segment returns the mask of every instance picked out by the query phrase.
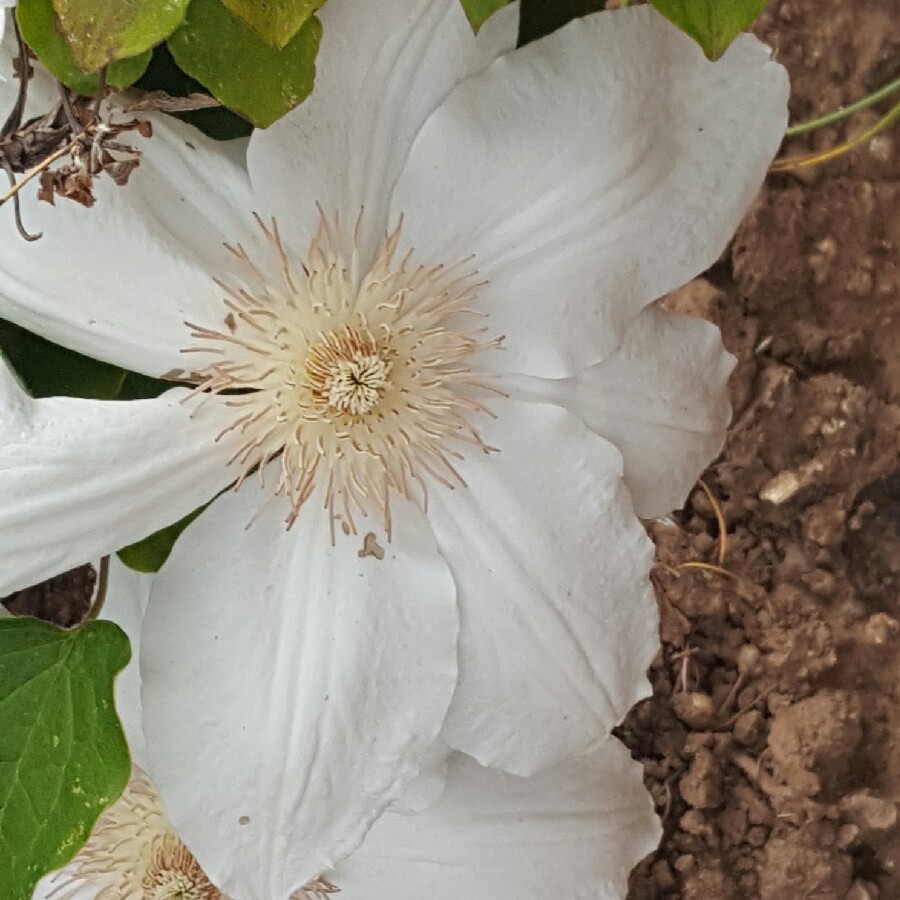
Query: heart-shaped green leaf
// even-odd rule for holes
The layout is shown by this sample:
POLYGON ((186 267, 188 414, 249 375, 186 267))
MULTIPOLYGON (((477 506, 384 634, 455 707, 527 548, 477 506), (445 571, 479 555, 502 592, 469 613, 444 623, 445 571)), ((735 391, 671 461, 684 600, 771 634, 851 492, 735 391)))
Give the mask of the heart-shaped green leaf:
POLYGON ((324 4, 325 0, 223 0, 224 5, 272 47, 279 50, 285 47, 314 12, 324 4))
MULTIPOLYGON (((17 21, 24 39, 45 66, 58 80, 77 93, 87 96, 93 96, 98 89, 99 79, 97 74, 87 74, 76 64, 71 48, 59 31, 57 18, 51 0, 19 0, 16 10, 17 21)), ((107 69, 107 83, 119 89, 129 86, 142 75, 151 58, 151 51, 114 62, 107 69)))
POLYGON ((81 849, 100 814, 122 793, 130 775, 129 750, 113 705, 113 679, 130 658, 129 640, 116 625, 101 620, 72 632, 63 632, 43 622, 24 618, 0 620, 0 874, 3 900, 28 900, 39 878, 66 863, 81 849))
POLYGON ((712 60, 718 59, 741 31, 751 25, 767 5, 768 0, 649 0, 654 7, 699 44, 708 58, 712 60))
POLYGON ((315 75, 315 60, 321 34, 321 24, 311 16, 283 49, 275 50, 226 8, 220 0, 193 0, 184 23, 168 40, 168 46, 179 67, 200 82, 222 103, 260 127, 266 127, 303 101, 312 89, 315 75))
POLYGON ((113 61, 143 53, 167 37, 183 20, 189 0, 53 0, 53 6, 58 16, 62 32, 71 47, 75 62, 84 72, 92 72, 113 61))
POLYGON ((460 0, 465 11, 467 17, 473 29, 476 33, 488 18, 500 9, 508 4, 512 0, 460 0))

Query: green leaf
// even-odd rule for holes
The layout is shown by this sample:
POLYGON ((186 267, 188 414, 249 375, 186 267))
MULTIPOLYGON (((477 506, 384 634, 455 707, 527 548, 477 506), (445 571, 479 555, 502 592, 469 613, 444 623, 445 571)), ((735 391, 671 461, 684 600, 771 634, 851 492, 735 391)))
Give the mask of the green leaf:
POLYGON ((123 792, 130 774, 129 751, 113 703, 113 680, 131 657, 127 636, 114 624, 104 621, 92 622, 74 632, 63 632, 35 619, 0 619, 0 868, 3 900, 28 900, 41 876, 67 863, 83 845, 100 814, 123 792))
POLYGON ((219 101, 260 127, 268 126, 299 104, 312 90, 315 74, 315 60, 321 34, 321 25, 315 17, 310 17, 293 38, 282 50, 275 50, 225 8, 220 0, 192 0, 185 22, 169 39, 168 46, 180 68, 205 85, 219 101))
POLYGON ((767 5, 768 0, 649 0, 656 9, 699 44, 708 58, 712 60, 718 59, 740 32, 752 24, 767 5))
POLYGON ((225 6, 255 32, 270 46, 279 50, 285 47, 314 12, 324 4, 325 0, 222 0, 225 6))
POLYGON ((183 20, 189 0, 53 0, 53 6, 58 16, 63 36, 68 40, 76 64, 85 72, 93 72, 114 61, 146 52, 171 34, 183 20))
POLYGON ((545 0, 522 0, 520 8, 519 47, 553 32, 573 19, 605 9, 605 0, 554 0, 550 3, 545 0))
MULTIPOLYGON (((163 42, 154 49, 151 61, 145 73, 137 83, 137 87, 150 91, 162 91, 174 97, 182 97, 194 93, 210 93, 205 87, 178 68, 167 45, 163 42)), ((225 140, 248 136, 254 127, 245 119, 223 106, 211 108, 196 110, 190 112, 173 114, 178 118, 188 122, 214 139, 225 140)))
POLYGON ((182 533, 210 504, 208 503, 190 513, 179 521, 160 530, 137 542, 118 551, 118 557, 128 567, 142 573, 156 573, 167 560, 177 539, 182 533))
POLYGON ((52 343, 10 322, 0 319, 0 350, 16 371, 33 397, 70 396, 94 399, 112 399, 120 392, 125 374, 124 370, 82 355, 52 343))
MULTIPOLYGON (((54 76, 72 90, 85 96, 92 96, 98 89, 99 79, 97 74, 87 74, 76 65, 70 46, 60 32, 57 18, 51 0, 19 0, 16 11, 17 20, 24 39, 41 61, 54 76)), ((148 51, 113 63, 107 69, 107 83, 120 90, 130 85, 140 77, 150 60, 152 54, 148 51)))
POLYGON ((500 9, 508 4, 512 0, 460 0, 473 30, 477 33, 481 27, 488 18, 500 9))

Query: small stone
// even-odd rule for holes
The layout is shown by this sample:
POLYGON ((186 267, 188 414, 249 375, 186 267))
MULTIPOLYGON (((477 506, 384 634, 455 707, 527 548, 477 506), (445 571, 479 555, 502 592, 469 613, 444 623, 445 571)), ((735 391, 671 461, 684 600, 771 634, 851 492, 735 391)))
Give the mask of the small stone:
POLYGON ((807 259, 807 263, 810 269, 815 284, 823 284, 828 280, 831 270, 833 261, 836 257, 838 248, 835 240, 829 236, 815 243, 814 249, 807 259))
POLYGON ((783 504, 801 489, 802 484, 797 474, 791 471, 784 471, 771 478, 763 486, 759 492, 760 499, 778 505, 783 504))
POLYGON ((743 644, 737 654, 737 665, 739 672, 746 674, 750 674, 755 670, 759 663, 761 655, 758 647, 752 644, 743 644))
POLYGON ((900 633, 900 622, 885 613, 881 612, 873 615, 869 618, 863 627, 863 640, 874 645, 882 645, 886 644, 900 633))
POLYGON ((709 828, 704 815, 699 811, 695 809, 691 809, 682 816, 679 822, 681 830, 689 834, 697 836, 706 833, 709 828))
POLYGON ((676 870, 683 875, 691 872, 694 868, 696 864, 695 857, 689 854, 683 854, 675 859, 673 865, 676 870))
POLYGON ((886 799, 878 797, 868 790, 864 789, 848 795, 842 798, 839 805, 841 811, 846 819, 853 824, 857 825, 862 835, 888 831, 896 827, 898 820, 898 811, 895 803, 886 799))
POLYGON ((690 727, 696 729, 705 729, 710 727, 716 719, 716 710, 712 697, 702 692, 686 692, 673 695, 672 700, 673 708, 678 718, 690 727))
POLYGON ((878 134, 869 141, 868 150, 872 157, 879 162, 884 163, 889 163, 893 158, 895 149, 893 140, 891 136, 887 134, 878 134))

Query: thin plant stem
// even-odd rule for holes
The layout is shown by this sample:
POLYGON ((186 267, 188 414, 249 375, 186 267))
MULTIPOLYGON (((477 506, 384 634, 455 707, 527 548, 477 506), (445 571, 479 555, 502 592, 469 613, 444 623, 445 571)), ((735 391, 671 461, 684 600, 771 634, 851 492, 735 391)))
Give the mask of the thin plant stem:
POLYGON ((831 160, 838 157, 863 144, 878 134, 900 118, 900 104, 899 103, 873 125, 850 140, 825 151, 799 156, 783 158, 775 161, 770 167, 770 172, 780 172, 807 167, 831 160))
POLYGON ((102 609, 106 599, 109 581, 110 563, 110 557, 107 555, 101 558, 100 562, 97 589, 93 604, 86 617, 85 621, 92 621, 97 619, 102 609))
POLYGON ((82 131, 73 138, 69 143, 55 151, 47 157, 40 163, 24 174, 23 178, 10 187, 10 189, 0 196, 0 206, 16 195, 28 182, 45 170, 55 161, 74 149, 78 142, 86 135, 86 131, 82 131))
POLYGON ((700 569, 713 572, 739 581, 738 576, 723 567, 698 561, 690 561, 679 564, 676 568, 687 568, 700 569))
POLYGON ((715 514, 719 531, 719 541, 718 562, 720 566, 724 563, 727 550, 727 530, 723 512, 711 490, 701 478, 698 483, 711 504, 715 514))
POLYGON ((858 111, 866 109, 900 89, 900 77, 859 100, 818 117, 795 125, 788 128, 784 134, 789 137, 798 136, 839 121, 858 111))

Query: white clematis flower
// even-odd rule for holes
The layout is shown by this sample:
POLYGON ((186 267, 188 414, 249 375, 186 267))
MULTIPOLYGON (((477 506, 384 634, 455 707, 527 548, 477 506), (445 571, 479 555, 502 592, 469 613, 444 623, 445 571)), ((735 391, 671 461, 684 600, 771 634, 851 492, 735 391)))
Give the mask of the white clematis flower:
POLYGON ((595 15, 515 51, 515 6, 497 15, 474 40, 456 0, 329 0, 314 94, 287 118, 251 138, 245 163, 235 145, 219 146, 178 122, 159 120, 127 190, 100 187, 95 209, 24 203, 26 222, 46 235, 37 247, 0 241, 0 315, 75 349, 150 375, 179 374, 204 385, 202 396, 181 387, 151 401, 120 403, 29 399, 0 372, 0 591, 12 590, 134 541, 188 513, 239 478, 242 488, 219 498, 182 536, 154 585, 142 639, 143 714, 150 770, 179 832, 216 883, 235 897, 282 899, 351 852, 426 763, 437 736, 480 762, 526 776, 596 747, 648 686, 643 674, 657 646, 647 540, 634 514, 662 515, 680 500, 721 441, 728 414, 722 386, 730 364, 711 325, 664 315, 647 304, 715 261, 759 186, 786 125, 787 77, 756 39, 742 36, 716 65, 648 7, 595 15))

